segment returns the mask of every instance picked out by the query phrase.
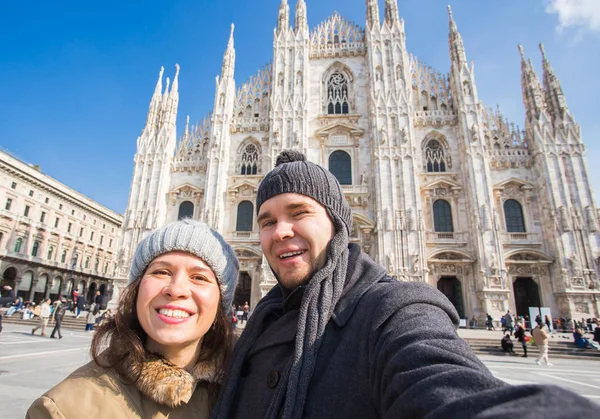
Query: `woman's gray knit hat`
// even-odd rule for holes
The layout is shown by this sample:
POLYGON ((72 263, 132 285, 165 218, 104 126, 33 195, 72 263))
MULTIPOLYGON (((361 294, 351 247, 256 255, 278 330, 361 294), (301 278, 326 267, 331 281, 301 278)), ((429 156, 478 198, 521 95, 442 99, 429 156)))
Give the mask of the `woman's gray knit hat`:
POLYGON ((307 161, 305 155, 295 150, 283 150, 277 158, 275 168, 267 174, 260 184, 257 192, 256 209, 257 214, 262 204, 267 200, 277 195, 285 193, 298 193, 309 197, 318 202, 331 212, 330 217, 335 214, 344 222, 349 235, 352 229, 352 212, 336 177, 326 169, 314 163, 307 161))
POLYGON ((234 251, 225 241, 220 234, 213 230, 204 223, 190 219, 184 219, 164 226, 154 231, 140 242, 135 253, 130 274, 129 284, 141 278, 148 265, 158 256, 173 251, 183 251, 199 257, 211 268, 218 280, 221 292, 222 306, 225 312, 230 309, 238 280, 239 264, 234 251))

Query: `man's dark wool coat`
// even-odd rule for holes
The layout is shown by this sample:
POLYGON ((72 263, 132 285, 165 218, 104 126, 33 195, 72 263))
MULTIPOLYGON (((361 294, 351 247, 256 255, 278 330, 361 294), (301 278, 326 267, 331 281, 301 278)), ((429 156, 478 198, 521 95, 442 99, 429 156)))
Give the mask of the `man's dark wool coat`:
MULTIPOLYGON (((474 417, 499 418, 516 417, 523 418, 600 417, 600 409, 587 400, 565 390, 550 386, 510 386, 495 378, 457 334, 458 316, 453 306, 442 293, 423 283, 399 282, 388 277, 383 269, 360 251, 359 247, 351 244, 347 278, 343 294, 327 327, 310 384, 302 417, 310 418, 342 419, 355 418, 461 418, 474 417)), ((279 287, 275 287, 263 300, 281 299, 281 306, 270 315, 262 326, 263 331, 246 358, 236 390, 230 418, 263 418, 277 386, 287 381, 285 377, 294 348, 296 328, 303 288, 295 289, 285 300, 279 287)))

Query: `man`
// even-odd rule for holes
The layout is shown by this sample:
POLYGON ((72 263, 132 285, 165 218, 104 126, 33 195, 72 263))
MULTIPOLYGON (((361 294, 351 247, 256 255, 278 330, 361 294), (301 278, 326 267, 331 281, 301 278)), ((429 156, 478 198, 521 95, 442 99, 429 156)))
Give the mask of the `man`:
POLYGON ((63 297, 62 299, 57 301, 53 312, 53 316, 55 321, 55 326, 49 338, 55 338, 56 333, 58 335, 58 339, 62 339, 61 329, 60 331, 62 321, 64 317, 66 309, 66 301, 63 297))
POLYGON ((98 308, 99 309, 101 308, 102 302, 102 296, 100 292, 101 291, 96 291, 95 298, 94 297, 94 302, 98 308))
POLYGON ((86 300, 85 302, 85 297, 82 293, 82 295, 78 295, 76 302, 77 311, 76 318, 78 318, 81 314, 81 310, 82 312, 85 308, 86 300))
POLYGON ((456 333, 459 320, 456 310, 442 293, 423 283, 395 281, 348 239, 352 226, 351 210, 336 178, 324 168, 306 161, 302 153, 286 150, 277 159, 276 167, 264 178, 258 189, 256 205, 261 247, 278 283, 256 306, 237 344, 217 403, 212 413, 212 418, 355 418, 472 417, 479 415, 491 417, 507 417, 509 412, 521 417, 554 416, 561 408, 578 417, 600 414, 600 409, 587 400, 559 388, 534 386, 512 387, 494 378, 456 333))
POLYGON ((514 330, 514 320, 510 310, 507 310, 507 312, 505 315, 505 323, 506 331, 508 331, 512 334, 514 330))
POLYGON ((9 303, 13 302, 16 298, 15 293, 11 286, 7 285, 6 285, 1 288, 3 289, 1 294, 0 301, 0 308, 3 307, 9 303))
POLYGON ((47 336, 46 333, 46 328, 51 314, 51 310, 50 305, 51 301, 49 297, 41 304, 39 318, 40 322, 38 326, 32 329, 32 335, 41 327, 41 336, 43 337, 47 336))

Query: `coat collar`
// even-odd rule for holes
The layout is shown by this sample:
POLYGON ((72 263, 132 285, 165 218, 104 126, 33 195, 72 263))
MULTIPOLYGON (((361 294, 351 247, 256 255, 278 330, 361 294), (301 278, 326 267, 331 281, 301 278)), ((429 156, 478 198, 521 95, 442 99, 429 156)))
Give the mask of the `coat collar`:
POLYGON ((159 404, 174 408, 189 402, 199 382, 219 383, 221 378, 218 374, 218 360, 214 358, 197 364, 189 371, 175 365, 157 354, 149 354, 144 362, 138 363, 134 362, 132 357, 127 357, 124 363, 124 374, 135 386, 140 392, 150 399, 159 404))
POLYGON ((342 327, 348 322, 361 298, 373 285, 385 278, 387 274, 385 270, 362 251, 358 245, 351 243, 348 248, 349 248, 348 264, 345 283, 341 298, 335 308, 332 319, 339 327, 342 327))

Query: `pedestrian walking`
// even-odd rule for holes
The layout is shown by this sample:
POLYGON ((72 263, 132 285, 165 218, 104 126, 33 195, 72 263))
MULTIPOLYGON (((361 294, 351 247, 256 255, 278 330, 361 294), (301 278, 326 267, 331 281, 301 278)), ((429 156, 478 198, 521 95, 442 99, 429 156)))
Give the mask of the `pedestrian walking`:
POLYGON ((85 309, 85 305, 86 303, 84 295, 83 294, 77 296, 76 303, 77 311, 76 318, 80 317, 82 311, 85 309))
POLYGON ((248 321, 249 313, 249 305, 247 301, 246 301, 243 307, 243 313, 242 317, 243 321, 247 322, 248 321))
POLYGON ((49 338, 55 338, 57 334, 58 339, 62 339, 61 329, 60 331, 62 321, 64 317, 66 310, 66 299, 61 299, 56 302, 55 308, 52 315, 55 321, 55 325, 53 330, 49 338))
POLYGON ((546 326, 549 333, 552 333, 552 326, 551 328, 552 323, 548 315, 545 315, 545 321, 544 321, 546 326))
POLYGON ((493 324, 493 320, 492 316, 488 313, 486 317, 486 322, 487 330, 494 330, 495 332, 495 328, 493 324))
POLYGON ((552 366, 553 364, 549 362, 548 355, 548 334, 545 329, 545 325, 540 321, 537 325, 533 330, 533 335, 535 343, 538 348, 540 353, 538 358, 535 362, 539 365, 543 365, 552 366), (541 363, 544 362, 545 364, 541 363))
POLYGON ((527 344, 526 333, 525 329, 521 323, 522 322, 517 322, 516 324, 516 328, 514 334, 515 338, 522 344, 524 355, 521 356, 523 357, 527 357, 527 344))
POLYGON ((41 336, 46 337, 46 328, 51 314, 51 310, 50 305, 51 301, 49 297, 42 303, 40 307, 39 320, 39 325, 31 330, 32 335, 39 329, 41 328, 41 336))
POLYGON ((86 324, 85 331, 94 331, 94 327, 96 320, 96 319, 98 312, 98 306, 94 303, 92 303, 88 312, 86 320, 86 324))

